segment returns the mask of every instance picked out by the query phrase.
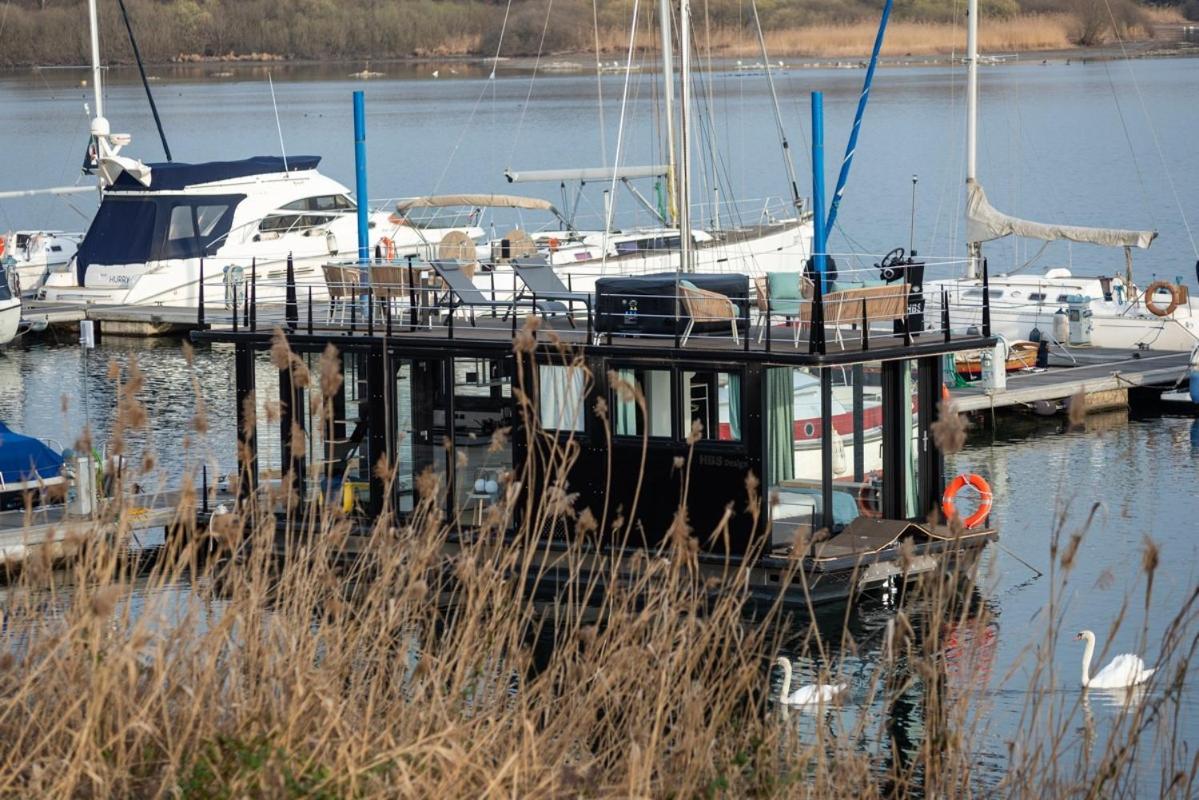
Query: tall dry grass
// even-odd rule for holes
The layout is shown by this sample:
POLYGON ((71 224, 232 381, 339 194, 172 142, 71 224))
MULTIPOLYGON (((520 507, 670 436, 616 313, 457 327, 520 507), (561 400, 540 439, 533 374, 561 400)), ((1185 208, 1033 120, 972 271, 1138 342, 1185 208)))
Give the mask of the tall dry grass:
MULTIPOLYGON (((1102 797, 1134 790, 1140 743, 1186 714, 1181 696, 1196 649, 1194 596, 1168 631, 1148 698, 1130 708, 1098 748, 1068 748, 1086 713, 1078 691, 1064 691, 1045 652, 1060 633, 1060 601, 1084 535, 1059 520, 1051 545, 1056 569, 1043 634, 1032 645, 1026 708, 1000 774, 980 772, 977 754, 988 745, 989 686, 969 656, 950 669, 945 654, 994 621, 970 589, 972 575, 946 571, 926 576, 909 589, 875 646, 880 654, 867 674, 855 676, 849 723, 783 711, 771 701, 770 662, 785 644, 805 674, 838 681, 864 641, 855 641, 850 611, 834 629, 801 622, 789 627, 779 606, 745 612, 746 569, 730 567, 720 592, 696 570, 696 537, 681 510, 661 549, 618 560, 591 547, 597 529, 628 530, 617 509, 577 509, 563 479, 577 446, 532 429, 526 442, 550 468, 511 475, 474 535, 444 513, 444 484, 434 472, 420 477, 417 509, 402 522, 390 507, 363 532, 333 504, 305 503, 278 486, 213 519, 208 532, 193 529, 197 494, 187 486, 177 534, 152 555, 130 548, 132 505, 116 500, 106 513, 118 532, 111 540, 84 542, 65 572, 35 559, 5 591, 0 645, 0 796, 82 797, 888 797, 921 796, 1102 797), (541 531, 554 530, 565 547, 553 565, 572 579, 561 592, 549 592, 541 531), (275 512, 308 535, 279 539, 275 512), (525 523, 504 538, 519 505, 525 523)), ((332 350, 312 373, 278 336, 271 355, 329 416, 341 378, 332 350)), ((1196 765, 1185 746, 1161 751, 1163 795, 1193 797, 1196 765)), ((116 438, 147 424, 135 368, 123 374, 116 438)), ((1151 591, 1157 552, 1147 544, 1144 569, 1151 591)), ((514 393, 527 415, 532 407, 522 377, 514 393)), ((958 428, 948 422, 937 436, 956 441, 958 428)), ((531 347, 531 331, 523 332, 516 348, 531 347)), ((395 468, 380 463, 381 476, 393 481, 395 468)), ((207 425, 202 407, 194 421, 199 432, 207 425)))

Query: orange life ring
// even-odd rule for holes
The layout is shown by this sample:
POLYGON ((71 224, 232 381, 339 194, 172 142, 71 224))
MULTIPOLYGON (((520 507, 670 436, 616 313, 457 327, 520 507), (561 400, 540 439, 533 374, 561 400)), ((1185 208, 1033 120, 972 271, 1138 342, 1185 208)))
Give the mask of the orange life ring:
POLYGON ((878 496, 878 488, 872 483, 867 483, 861 486, 857 494, 857 504, 860 516, 874 519, 881 518, 882 514, 880 500, 878 496))
POLYGON ((6 239, 4 236, 0 236, 0 256, 4 255, 6 247, 6 239))
POLYGON ((391 261, 395 261, 397 256, 397 250, 394 241, 388 237, 383 237, 379 240, 379 244, 383 249, 386 260, 391 261))
POLYGON ((942 511, 946 519, 952 519, 958 514, 953 501, 961 489, 968 485, 974 488, 980 494, 980 501, 978 509, 970 516, 962 521, 967 529, 976 528, 985 521, 993 506, 993 495, 990 487, 986 480, 977 474, 959 474, 951 482, 946 489, 942 501, 942 511))
POLYGON ((1175 285, 1163 280, 1156 280, 1145 290, 1144 301, 1146 309, 1156 316, 1165 317, 1173 313, 1179 305, 1179 291, 1175 285), (1153 299, 1157 292, 1166 289, 1170 294, 1170 302, 1164 309, 1153 299))
POLYGON ((560 246, 560 241, 556 238, 550 238, 548 241, 548 245, 550 252, 556 252, 560 246))

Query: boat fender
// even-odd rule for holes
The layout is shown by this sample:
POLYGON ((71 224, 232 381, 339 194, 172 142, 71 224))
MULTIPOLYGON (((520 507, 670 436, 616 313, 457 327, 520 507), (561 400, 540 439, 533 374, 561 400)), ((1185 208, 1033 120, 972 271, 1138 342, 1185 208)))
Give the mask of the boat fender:
POLYGON ((1158 317, 1170 316, 1178 307, 1180 297, 1178 287, 1164 280, 1157 280, 1150 284, 1145 292, 1144 299, 1145 306, 1148 311, 1158 317), (1170 300, 1167 306, 1163 309, 1154 298, 1159 291, 1167 291, 1170 295, 1170 300))
POLYGON ((397 257, 397 250, 394 241, 388 237, 382 237, 379 241, 379 245, 383 248, 383 252, 388 262, 389 261, 395 261, 397 257))
POLYGON ((971 515, 963 520, 964 526, 968 529, 973 529, 981 525, 987 518, 993 506, 993 496, 990 486, 984 478, 977 474, 967 474, 963 473, 956 476, 950 483, 946 489, 942 500, 942 511, 946 519, 952 519, 957 516, 954 500, 961 489, 968 485, 975 489, 980 494, 980 501, 977 510, 971 515))

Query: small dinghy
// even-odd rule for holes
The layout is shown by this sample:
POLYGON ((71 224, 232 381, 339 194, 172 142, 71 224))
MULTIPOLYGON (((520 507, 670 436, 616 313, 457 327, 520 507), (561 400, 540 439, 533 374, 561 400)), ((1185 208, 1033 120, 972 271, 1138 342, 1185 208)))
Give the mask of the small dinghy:
MULTIPOLYGON (((1011 372, 1034 367, 1038 350, 1038 344, 1031 341, 1019 340, 1011 343, 1007 349, 1006 366, 1006 371, 1011 372)), ((982 355, 981 350, 959 354, 955 360, 956 372, 965 379, 979 379, 982 374, 982 355)))
POLYGON ((63 456, 38 439, 13 432, 8 426, 0 421, 0 510, 23 507, 25 492, 37 492, 48 487, 63 483, 63 456))

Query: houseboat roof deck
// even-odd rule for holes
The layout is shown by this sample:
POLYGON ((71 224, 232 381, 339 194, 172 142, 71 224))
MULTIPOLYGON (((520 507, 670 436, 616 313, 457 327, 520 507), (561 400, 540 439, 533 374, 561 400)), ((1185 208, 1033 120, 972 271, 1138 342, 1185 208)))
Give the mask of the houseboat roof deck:
POLYGON ((530 324, 527 306, 514 316, 501 308, 477 309, 473 323, 469 316, 426 318, 406 307, 396 312, 337 309, 326 302, 308 304, 301 301, 289 319, 283 304, 259 304, 253 314, 208 311, 193 338, 210 341, 269 340, 278 327, 296 341, 312 338, 339 343, 348 350, 386 340, 405 347, 489 351, 510 351, 517 336, 530 333, 539 349, 555 350, 561 346, 635 356, 668 354, 674 359, 718 359, 819 365, 915 357, 979 349, 994 344, 994 339, 973 328, 925 331, 910 336, 872 324, 863 336, 861 326, 825 326, 823 347, 813 338, 810 324, 802 326, 797 340, 794 324, 778 320, 774 325, 741 319, 736 339, 726 326, 721 332, 682 334, 686 316, 680 316, 679 334, 661 334, 614 331, 596 333, 595 314, 538 316, 538 323, 530 324))

